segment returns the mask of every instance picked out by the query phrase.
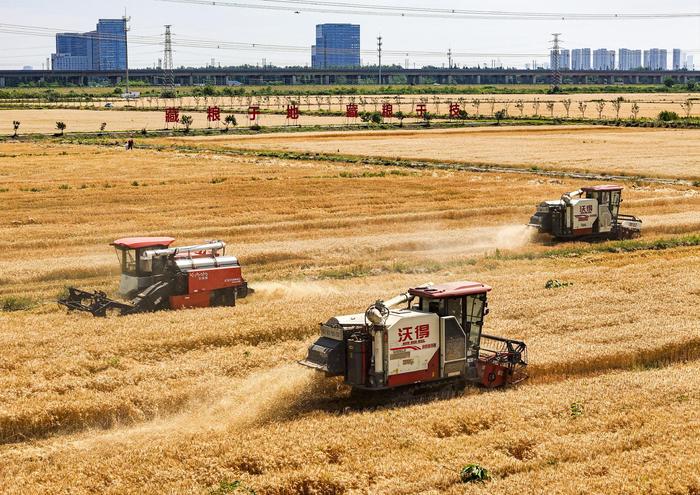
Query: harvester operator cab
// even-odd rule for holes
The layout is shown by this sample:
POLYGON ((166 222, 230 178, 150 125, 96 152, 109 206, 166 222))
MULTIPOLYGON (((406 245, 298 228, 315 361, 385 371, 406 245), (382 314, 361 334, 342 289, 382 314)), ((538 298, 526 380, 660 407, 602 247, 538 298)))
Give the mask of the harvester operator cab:
POLYGON ((438 285, 431 285, 409 289, 409 293, 419 299, 413 307, 414 310, 437 314, 442 322, 441 328, 442 354, 442 359, 445 375, 449 374, 450 366, 465 373, 467 378, 475 378, 477 374, 477 366, 484 318, 488 313, 487 293, 492 289, 488 285, 474 282, 458 282, 438 285), (460 370, 462 366, 466 366, 464 370, 460 370))
POLYGON ((621 196, 622 187, 613 185, 604 185, 602 186, 597 186, 584 188, 581 190, 585 193, 585 198, 596 200, 599 207, 599 218, 602 218, 603 211, 605 210, 609 211, 612 221, 618 217, 620 205, 622 201, 621 196))
POLYGON ((167 248, 176 240, 171 237, 133 237, 118 239, 110 244, 114 247, 120 264, 121 272, 119 294, 125 297, 130 297, 136 294, 153 283, 153 272, 151 264, 151 259, 142 255, 146 250, 163 249, 167 248))

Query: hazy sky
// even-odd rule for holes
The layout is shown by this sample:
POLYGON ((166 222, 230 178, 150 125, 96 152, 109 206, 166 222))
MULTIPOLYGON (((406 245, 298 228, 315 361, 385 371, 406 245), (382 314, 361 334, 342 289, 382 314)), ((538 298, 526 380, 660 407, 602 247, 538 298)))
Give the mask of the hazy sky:
MULTIPOLYGON (((700 63, 700 18, 658 20, 556 21, 420 19, 337 14, 304 13, 302 5, 299 14, 213 6, 168 3, 156 0, 21 0, 0 0, 0 24, 18 24, 51 28, 55 31, 89 31, 94 29, 98 18, 122 17, 125 7, 132 19, 130 35, 159 36, 164 32, 163 24, 172 24, 175 47, 174 65, 204 65, 214 58, 223 65, 260 62, 263 57, 275 65, 305 65, 310 63, 310 52, 283 52, 236 49, 177 47, 178 37, 234 42, 310 46, 314 40, 314 25, 326 22, 349 22, 361 24, 362 50, 375 49, 377 34, 383 35, 385 50, 446 52, 448 48, 464 53, 525 53, 546 54, 551 32, 561 32, 566 48, 584 47, 679 48, 694 52, 696 68, 700 63)), ((632 0, 543 1, 493 0, 485 3, 468 0, 380 0, 353 0, 358 3, 445 8, 478 9, 540 12, 607 13, 647 13, 700 12, 700 0, 632 0)), ((55 40, 50 36, 29 36, 0 32, 0 68, 10 69, 30 65, 38 69, 55 48, 55 40)), ((162 54, 162 46, 130 44, 130 67, 152 66, 162 54)), ((448 57, 428 57, 409 54, 409 65, 445 65, 448 57)), ((454 57, 457 64, 490 63, 492 57, 454 57)), ((500 57, 503 65, 522 65, 530 59, 500 57)), ((385 57, 382 61, 404 65, 406 54, 385 57)), ((362 54, 363 63, 377 63, 375 54, 362 54)), ((239 0, 249 4, 258 4, 261 0, 239 0)))

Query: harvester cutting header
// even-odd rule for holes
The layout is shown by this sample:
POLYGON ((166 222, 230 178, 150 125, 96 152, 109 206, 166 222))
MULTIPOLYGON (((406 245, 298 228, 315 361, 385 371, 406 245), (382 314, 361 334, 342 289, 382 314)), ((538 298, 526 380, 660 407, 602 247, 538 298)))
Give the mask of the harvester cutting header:
POLYGON ((363 313, 331 318, 321 326, 319 339, 309 348, 308 356, 301 364, 324 372, 329 376, 343 376, 346 384, 360 390, 382 390, 408 385, 438 385, 442 382, 464 383, 469 382, 489 387, 496 387, 517 383, 527 377, 525 370, 527 363, 525 343, 482 333, 484 318, 488 313, 487 296, 492 287, 474 282, 457 282, 440 285, 426 285, 413 288, 389 300, 375 302, 363 313), (403 304, 408 306, 402 309, 392 309, 403 304), (410 305, 417 298, 417 304, 410 305))
POLYGON ((115 248, 121 268, 119 294, 132 302, 126 303, 110 299, 101 291, 90 292, 70 287, 68 297, 57 301, 69 309, 89 312, 96 316, 105 316, 111 310, 123 315, 167 309, 219 306, 234 306, 237 298, 245 298, 251 291, 242 276, 240 263, 236 257, 225 255, 226 242, 220 241, 209 241, 199 245, 176 247, 169 247, 176 240, 171 237, 130 237, 116 240, 110 244, 115 248))
POLYGON ((568 240, 626 239, 637 237, 641 234, 642 221, 633 215, 624 215, 619 213, 623 186, 616 185, 598 185, 563 194, 560 200, 542 202, 537 208, 536 212, 530 219, 529 226, 537 228, 540 233, 550 234, 557 239, 568 240))

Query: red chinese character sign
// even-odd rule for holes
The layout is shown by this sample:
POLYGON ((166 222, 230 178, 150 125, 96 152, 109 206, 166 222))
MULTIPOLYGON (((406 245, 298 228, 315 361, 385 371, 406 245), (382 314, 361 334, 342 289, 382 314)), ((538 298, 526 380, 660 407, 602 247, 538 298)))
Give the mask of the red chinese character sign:
POLYGON ((166 128, 167 128, 169 123, 178 123, 180 119, 179 116, 179 108, 171 107, 170 108, 166 108, 165 112, 165 116, 166 128))
POLYGON ((398 330, 399 334, 398 336, 398 340, 401 344, 402 343, 414 340, 413 339, 412 330, 412 327, 407 327, 405 328, 399 328, 398 330))
POLYGON ((207 112, 207 118, 208 122, 219 121, 221 120, 221 116, 220 109, 217 105, 213 107, 208 107, 207 112))
POLYGON ((427 106, 425 103, 421 103, 416 105, 416 115, 421 118, 424 117, 427 112, 427 106))
POLYGON ((287 120, 290 120, 295 121, 299 119, 300 111, 299 113, 299 108, 297 105, 293 104, 294 105, 288 105, 287 108, 287 120))
POLYGON ((458 118, 460 117, 461 109, 459 104, 457 103, 450 103, 450 111, 449 109, 450 114, 450 118, 458 118))
POLYGON ((417 325, 415 328, 416 335, 416 339, 424 339, 429 338, 430 334, 430 328, 429 324, 420 324, 422 325, 417 325))
POLYGON ((254 106, 249 106, 248 110, 248 114, 249 120, 253 122, 257 120, 258 120, 258 115, 260 115, 260 107, 256 105, 254 106))
POLYGON ((346 117, 355 119, 359 117, 358 105, 353 103, 351 104, 346 105, 346 117))
POLYGON ((384 103, 382 106, 382 110, 381 114, 383 118, 392 118, 393 116, 393 105, 389 103, 384 103))

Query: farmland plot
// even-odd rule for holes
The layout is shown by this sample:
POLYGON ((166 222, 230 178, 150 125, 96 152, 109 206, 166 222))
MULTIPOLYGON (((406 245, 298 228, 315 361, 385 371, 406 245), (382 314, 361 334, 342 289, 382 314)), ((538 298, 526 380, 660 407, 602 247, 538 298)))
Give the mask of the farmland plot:
POLYGON ((302 133, 282 135, 170 138, 167 142, 181 142, 202 147, 216 146, 234 149, 265 149, 301 151, 345 155, 429 160, 492 166, 505 166, 574 172, 587 172, 612 175, 641 175, 649 177, 700 179, 700 130, 614 128, 585 126, 543 126, 539 127, 502 127, 419 131, 377 131, 362 133, 302 133))
MULTIPOLYGON (((613 244, 552 246, 529 237, 522 226, 538 202, 584 185, 585 181, 522 175, 388 167, 222 153, 206 149, 185 151, 47 144, 0 144, 0 200, 5 209, 0 223, 0 299, 27 303, 21 310, 0 312, 0 484, 2 492, 224 493, 237 487, 259 493, 560 493, 694 493, 700 490, 699 466, 700 431, 697 426, 700 286, 698 245, 624 251, 613 244), (488 331, 529 342, 531 381, 503 393, 470 389, 441 401, 393 403, 370 409, 348 398, 348 391, 297 365, 320 322, 333 315, 361 311, 372 302, 417 284, 471 278, 493 286, 488 331), (116 261, 107 244, 118 236, 135 234, 175 236, 180 244, 221 237, 239 258, 256 293, 233 308, 190 310, 105 319, 66 314, 51 302, 67 283, 114 292, 117 282, 116 261), (494 480, 482 485, 461 485, 458 470, 472 462, 488 467, 494 480), (555 290, 544 288, 550 278, 572 284, 555 290)), ((624 209, 645 219, 643 244, 662 239, 689 239, 700 231, 700 195, 694 186, 627 185, 624 209)))

